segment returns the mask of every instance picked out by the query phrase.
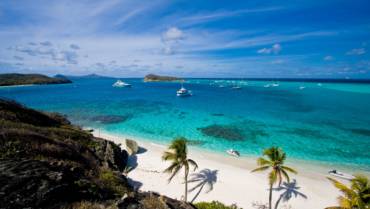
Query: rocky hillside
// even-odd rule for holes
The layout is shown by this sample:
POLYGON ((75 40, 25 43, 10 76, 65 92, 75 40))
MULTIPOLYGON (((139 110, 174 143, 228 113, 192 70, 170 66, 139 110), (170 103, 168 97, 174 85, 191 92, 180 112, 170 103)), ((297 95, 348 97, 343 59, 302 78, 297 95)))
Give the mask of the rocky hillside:
POLYGON ((57 84, 70 83, 72 82, 68 79, 63 77, 49 77, 44 75, 38 74, 19 74, 14 73, 10 74, 0 74, 0 86, 22 85, 37 84, 57 84))
POLYGON ((156 194, 134 191, 128 183, 127 178, 121 174, 126 166, 128 156, 127 152, 115 144, 100 138, 93 137, 90 133, 70 124, 70 122, 61 115, 41 112, 29 109, 15 102, 0 99, 0 208, 5 209, 30 208, 63 208, 67 209, 90 208, 109 208, 113 209, 132 208, 142 209, 157 208, 193 208, 193 206, 156 194))

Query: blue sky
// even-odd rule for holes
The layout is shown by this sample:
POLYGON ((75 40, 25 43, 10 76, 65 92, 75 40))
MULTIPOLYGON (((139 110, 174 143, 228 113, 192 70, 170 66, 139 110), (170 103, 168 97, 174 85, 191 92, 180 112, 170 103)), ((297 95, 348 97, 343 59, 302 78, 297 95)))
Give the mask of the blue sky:
POLYGON ((275 78, 279 77, 352 78, 370 78, 370 1, 366 0, 297 0, 273 1, 275 0, 211 1, 199 0, 187 1, 154 0, 146 1, 106 0, 60 0, 56 1, 44 0, 1 0, 0 5, 0 73, 10 72, 79 75, 93 73, 105 75, 125 77, 139 77, 149 73, 153 73, 191 77, 264 77, 275 78))

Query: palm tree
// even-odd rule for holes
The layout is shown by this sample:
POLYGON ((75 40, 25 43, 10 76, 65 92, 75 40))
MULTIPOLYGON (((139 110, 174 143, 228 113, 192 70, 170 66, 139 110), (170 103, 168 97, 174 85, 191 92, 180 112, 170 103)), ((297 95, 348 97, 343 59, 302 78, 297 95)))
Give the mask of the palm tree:
POLYGON ((351 181, 350 187, 349 187, 342 183, 334 179, 330 178, 328 178, 334 185, 337 189, 338 188, 343 195, 338 197, 340 208, 347 209, 370 209, 370 182, 368 178, 366 176, 362 175, 355 175, 355 177, 351 181))
POLYGON ((253 170, 252 171, 252 172, 263 171, 270 169, 272 169, 271 170, 268 176, 270 189, 269 187, 269 209, 273 208, 272 207, 272 189, 274 184, 278 182, 279 187, 280 186, 284 178, 289 182, 290 180, 288 173, 289 172, 296 174, 297 172, 293 169, 284 165, 284 161, 286 160, 286 156, 285 152, 281 149, 277 147, 272 147, 263 151, 263 156, 265 156, 268 158, 261 157, 257 159, 257 163, 259 167, 253 170))
POLYGON ((174 140, 173 140, 168 149, 169 150, 163 153, 162 159, 166 161, 171 161, 171 165, 164 171, 171 174, 169 181, 170 182, 175 175, 184 167, 185 174, 184 178, 185 186, 185 192, 184 199, 185 203, 187 201, 188 183, 188 177, 190 165, 194 166, 194 171, 196 170, 198 166, 195 161, 192 160, 187 158, 187 139, 181 137, 174 140))

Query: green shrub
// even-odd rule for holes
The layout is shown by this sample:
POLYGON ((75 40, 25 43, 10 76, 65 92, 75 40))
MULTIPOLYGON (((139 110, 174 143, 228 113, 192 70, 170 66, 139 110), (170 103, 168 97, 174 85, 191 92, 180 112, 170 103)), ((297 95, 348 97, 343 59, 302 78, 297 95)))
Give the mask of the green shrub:
POLYGON ((232 206, 227 206, 220 202, 216 201, 211 201, 213 202, 200 202, 193 205, 195 205, 197 209, 242 209, 240 208, 234 204, 230 205, 232 206))
POLYGON ((125 181, 120 177, 118 173, 114 173, 113 171, 105 169, 102 169, 99 176, 100 183, 107 189, 118 195, 122 196, 128 192, 128 189, 125 181))

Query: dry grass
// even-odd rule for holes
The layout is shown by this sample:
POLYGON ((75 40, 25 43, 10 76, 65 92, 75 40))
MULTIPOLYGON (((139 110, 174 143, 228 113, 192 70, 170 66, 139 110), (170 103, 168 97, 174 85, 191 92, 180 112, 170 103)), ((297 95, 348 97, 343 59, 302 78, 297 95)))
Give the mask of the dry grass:
POLYGON ((146 208, 165 209, 169 209, 162 199, 160 198, 158 198, 152 195, 151 195, 147 197, 146 197, 141 201, 145 209, 146 208))
POLYGON ((82 202, 76 202, 71 204, 67 206, 62 207, 61 209, 118 209, 116 205, 115 207, 115 204, 108 205, 96 202, 84 201, 80 201, 82 202))

